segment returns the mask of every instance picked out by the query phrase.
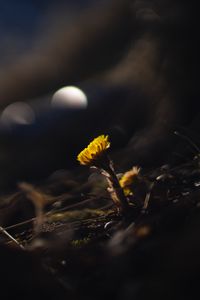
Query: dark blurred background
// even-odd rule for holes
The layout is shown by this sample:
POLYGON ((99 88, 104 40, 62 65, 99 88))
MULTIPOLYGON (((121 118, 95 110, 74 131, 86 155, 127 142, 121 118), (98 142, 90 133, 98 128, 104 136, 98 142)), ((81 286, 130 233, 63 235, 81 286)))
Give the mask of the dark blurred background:
POLYGON ((1 192, 15 188, 17 182, 22 180, 33 181, 42 179, 59 169, 77 169, 76 155, 94 137, 99 134, 109 134, 112 142, 112 154, 120 171, 136 164, 150 167, 171 161, 176 161, 194 154, 173 132, 178 130, 198 143, 199 139, 199 100, 198 57, 199 53, 198 14, 196 1, 163 0, 159 1, 114 0, 78 1, 65 0, 54 1, 9 0, 0 2, 0 104, 1 113, 0 122, 0 184, 1 192), (74 86, 80 89, 73 94, 55 94, 60 88, 74 86))

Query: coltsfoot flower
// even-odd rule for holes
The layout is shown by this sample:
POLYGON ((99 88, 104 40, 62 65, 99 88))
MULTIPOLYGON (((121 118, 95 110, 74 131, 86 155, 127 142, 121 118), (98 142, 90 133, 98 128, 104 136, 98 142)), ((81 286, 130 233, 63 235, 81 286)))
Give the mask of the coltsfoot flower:
POLYGON ((140 173, 140 168, 139 168, 135 166, 130 170, 124 173, 120 180, 119 181, 120 185, 124 192, 126 196, 133 195, 133 193, 131 187, 134 182, 138 177, 139 171, 140 173))
POLYGON ((83 165, 95 165, 95 163, 99 158, 103 156, 103 155, 110 146, 109 138, 108 135, 101 135, 96 138, 82 151, 81 151, 77 157, 77 160, 83 165))
POLYGON ((117 177, 114 170, 113 164, 105 151, 110 147, 109 135, 100 135, 91 142, 84 150, 80 152, 77 158, 81 165, 87 165, 99 169, 100 173, 106 178, 108 186, 107 190, 110 194, 111 198, 119 211, 123 212, 127 211, 129 206, 126 198, 124 194, 123 190, 120 185, 117 177))

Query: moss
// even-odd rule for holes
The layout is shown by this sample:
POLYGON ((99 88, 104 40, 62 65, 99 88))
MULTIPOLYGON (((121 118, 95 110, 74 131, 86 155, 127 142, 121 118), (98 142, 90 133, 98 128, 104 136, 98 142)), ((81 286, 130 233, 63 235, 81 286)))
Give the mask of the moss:
POLYGON ((77 210, 67 211, 56 213, 53 214, 48 216, 48 221, 51 222, 55 222, 59 221, 66 222, 79 221, 83 220, 97 217, 101 217, 106 216, 113 212, 112 210, 107 210, 106 212, 102 210, 98 209, 84 209, 80 210, 77 210))
POLYGON ((71 246, 75 248, 80 248, 86 245, 91 241, 91 237, 87 236, 89 237, 85 237, 81 239, 72 240, 71 242, 71 246))

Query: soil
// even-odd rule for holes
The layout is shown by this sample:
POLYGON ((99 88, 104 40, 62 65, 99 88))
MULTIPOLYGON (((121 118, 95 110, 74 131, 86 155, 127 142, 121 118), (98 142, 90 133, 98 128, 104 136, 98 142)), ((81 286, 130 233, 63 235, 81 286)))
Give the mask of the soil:
MULTIPOLYGON (((6 296, 2 299, 11 299, 14 295, 22 299, 46 298, 51 299, 100 299, 104 298, 129 300, 130 299, 193 299, 199 295, 198 284, 198 276, 200 264, 200 258, 199 254, 200 246, 199 232, 200 228, 200 179, 199 156, 184 164, 172 167, 168 165, 152 170, 142 171, 140 182, 135 186, 133 196, 129 197, 130 209, 127 214, 120 214, 113 205, 108 194, 98 191, 98 195, 91 195, 91 187, 82 189, 86 191, 82 194, 75 188, 71 195, 61 194, 53 197, 45 207, 44 219, 40 229, 36 230, 37 219, 34 215, 34 211, 31 202, 29 208, 23 206, 26 197, 21 191, 11 197, 1 206, 1 211, 13 211, 14 203, 17 203, 18 212, 11 212, 12 217, 5 219, 1 232, 0 260, 1 264, 1 293, 6 296), (20 222, 12 223, 14 214, 19 215, 19 202, 23 211, 20 222)), ((42 196, 50 186, 46 184, 45 189, 40 191, 42 196)))

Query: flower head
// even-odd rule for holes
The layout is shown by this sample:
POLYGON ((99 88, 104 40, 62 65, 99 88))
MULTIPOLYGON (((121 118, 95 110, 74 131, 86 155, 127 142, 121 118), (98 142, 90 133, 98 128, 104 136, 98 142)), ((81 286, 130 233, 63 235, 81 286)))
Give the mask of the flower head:
POLYGON ((132 169, 124 173, 120 180, 119 181, 121 188, 123 189, 126 196, 131 195, 133 194, 131 188, 131 186, 137 178, 140 171, 140 168, 136 167, 133 167, 132 169))
POLYGON ((95 164, 95 161, 99 159, 105 152, 110 146, 109 138, 108 135, 101 135, 96 138, 82 151, 81 151, 77 157, 77 160, 83 165, 90 165, 95 164))

